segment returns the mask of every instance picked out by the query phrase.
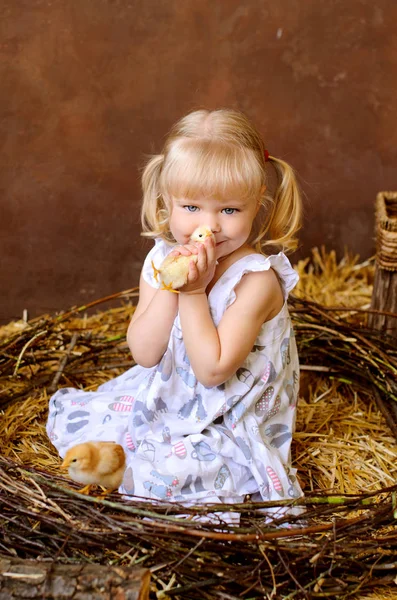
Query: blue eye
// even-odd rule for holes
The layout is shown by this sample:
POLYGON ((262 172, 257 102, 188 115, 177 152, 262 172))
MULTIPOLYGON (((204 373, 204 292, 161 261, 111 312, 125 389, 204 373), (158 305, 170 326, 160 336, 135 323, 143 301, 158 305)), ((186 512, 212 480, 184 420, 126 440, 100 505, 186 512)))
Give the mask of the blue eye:
POLYGON ((228 215, 231 215, 235 213, 236 211, 237 213, 237 209, 231 208, 226 208, 221 211, 228 215))
POLYGON ((193 205, 187 205, 183 207, 189 212, 196 212, 198 209, 198 207, 193 205))

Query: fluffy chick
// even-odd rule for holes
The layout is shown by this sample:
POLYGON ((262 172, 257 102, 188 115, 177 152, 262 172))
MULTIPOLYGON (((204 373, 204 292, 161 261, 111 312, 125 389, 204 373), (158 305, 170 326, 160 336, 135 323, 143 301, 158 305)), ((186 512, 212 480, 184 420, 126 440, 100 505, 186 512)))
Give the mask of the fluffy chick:
MULTIPOLYGON (((156 268, 152 260, 152 265, 154 272, 154 276, 157 282, 159 276, 162 284, 161 289, 172 291, 176 293, 178 289, 186 285, 188 277, 189 265, 191 261, 197 262, 197 255, 184 256, 182 255, 176 256, 168 255, 163 261, 159 268, 156 268)), ((207 226, 201 226, 196 228, 190 239, 193 242, 203 242, 209 237, 213 236, 211 229, 207 226)))
POLYGON ((89 494, 92 486, 97 485, 107 488, 105 493, 110 493, 121 485, 126 465, 125 453, 121 445, 111 442, 91 441, 75 445, 67 451, 64 460, 62 464, 62 468, 67 469, 71 478, 76 482, 85 484, 85 487, 78 491, 81 493, 89 494))

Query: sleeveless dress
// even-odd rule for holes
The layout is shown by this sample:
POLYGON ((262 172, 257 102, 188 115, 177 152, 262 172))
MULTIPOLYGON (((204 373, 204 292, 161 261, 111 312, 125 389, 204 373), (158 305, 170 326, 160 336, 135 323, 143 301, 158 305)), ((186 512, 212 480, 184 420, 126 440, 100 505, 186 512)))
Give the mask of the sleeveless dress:
MULTIPOLYGON (((278 315, 263 325, 250 353, 235 375, 221 385, 208 388, 198 382, 192 370, 184 345, 179 315, 175 318, 166 352, 157 366, 150 368, 135 366, 116 378, 105 383, 94 392, 86 392, 72 388, 61 388, 50 398, 47 434, 62 458, 71 446, 89 440, 115 441, 124 447, 128 463, 119 493, 149 498, 183 502, 242 502, 248 493, 255 499, 272 500, 302 496, 302 492, 290 462, 290 446, 294 429, 299 380, 299 366, 296 344, 287 305, 288 292, 297 284, 298 276, 283 253, 266 257, 256 253, 245 256, 230 266, 211 289, 208 300, 213 321, 217 327, 224 312, 235 300, 235 288, 245 274, 272 269, 277 273, 283 289, 284 305, 278 315)), ((162 240, 157 240, 143 264, 143 277, 153 288, 160 285, 154 280, 151 260, 157 267, 173 248, 162 240)))

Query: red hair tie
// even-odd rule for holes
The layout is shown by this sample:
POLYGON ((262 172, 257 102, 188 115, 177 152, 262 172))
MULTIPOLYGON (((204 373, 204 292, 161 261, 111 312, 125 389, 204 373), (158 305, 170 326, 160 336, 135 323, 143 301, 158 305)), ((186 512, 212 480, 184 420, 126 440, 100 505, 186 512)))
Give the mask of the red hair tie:
POLYGON ((266 163, 269 159, 270 155, 267 149, 265 149, 264 152, 264 157, 266 163))

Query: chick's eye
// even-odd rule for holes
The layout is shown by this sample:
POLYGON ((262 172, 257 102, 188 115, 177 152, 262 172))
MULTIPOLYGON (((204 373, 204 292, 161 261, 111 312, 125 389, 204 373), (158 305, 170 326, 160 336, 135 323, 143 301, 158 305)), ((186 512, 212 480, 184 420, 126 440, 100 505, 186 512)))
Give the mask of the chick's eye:
POLYGON ((187 205, 183 207, 189 212, 196 212, 198 209, 198 207, 193 205, 187 205))
POLYGON ((231 208, 226 208, 221 211, 228 215, 231 215, 236 213, 237 211, 237 209, 231 208))
POLYGON ((77 458, 75 458, 71 461, 74 463, 77 462, 77 458))

